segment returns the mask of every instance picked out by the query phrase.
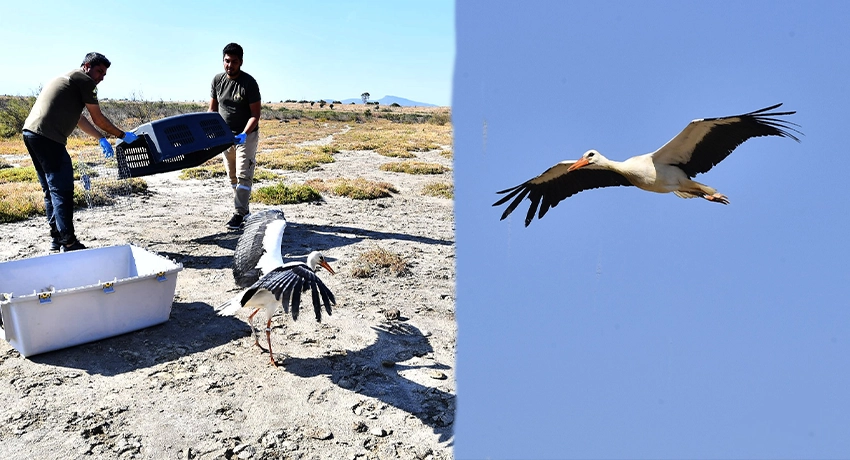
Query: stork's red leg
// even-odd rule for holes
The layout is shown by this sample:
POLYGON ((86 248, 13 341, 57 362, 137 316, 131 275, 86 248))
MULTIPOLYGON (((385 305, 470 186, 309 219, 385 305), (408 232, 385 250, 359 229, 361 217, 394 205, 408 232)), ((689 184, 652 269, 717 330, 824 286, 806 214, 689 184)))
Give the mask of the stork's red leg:
POLYGON ((277 365, 274 359, 273 353, 272 350, 270 337, 271 323, 271 319, 269 319, 267 323, 266 333, 268 342, 268 347, 270 356, 271 364, 276 367, 277 367, 277 365))
POLYGON ((255 329, 253 318, 259 311, 261 309, 255 309, 253 313, 248 317, 250 326, 252 331, 252 335, 254 336, 255 340, 255 345, 259 347, 258 338, 258 336, 255 329))

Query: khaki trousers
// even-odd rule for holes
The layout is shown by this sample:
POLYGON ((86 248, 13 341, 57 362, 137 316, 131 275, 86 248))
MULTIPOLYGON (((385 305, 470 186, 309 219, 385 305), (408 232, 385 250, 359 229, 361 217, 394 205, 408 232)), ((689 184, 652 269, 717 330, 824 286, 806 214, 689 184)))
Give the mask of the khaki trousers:
POLYGON ((253 132, 247 135, 245 144, 239 145, 234 145, 223 153, 225 167, 228 173, 234 192, 234 206, 237 214, 244 216, 249 213, 249 203, 252 187, 253 179, 256 163, 256 155, 259 137, 258 131, 254 130, 253 132))

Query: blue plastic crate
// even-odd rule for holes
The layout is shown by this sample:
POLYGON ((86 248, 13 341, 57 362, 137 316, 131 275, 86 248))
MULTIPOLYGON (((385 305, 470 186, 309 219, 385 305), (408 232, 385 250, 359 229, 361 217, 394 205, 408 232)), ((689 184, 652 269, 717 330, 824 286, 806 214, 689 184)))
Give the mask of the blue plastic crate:
POLYGON ((232 146, 234 142, 234 135, 221 116, 215 112, 200 112, 169 117, 141 125, 133 131, 139 138, 133 143, 118 142, 115 149, 120 178, 136 177, 179 170, 200 165, 232 146))

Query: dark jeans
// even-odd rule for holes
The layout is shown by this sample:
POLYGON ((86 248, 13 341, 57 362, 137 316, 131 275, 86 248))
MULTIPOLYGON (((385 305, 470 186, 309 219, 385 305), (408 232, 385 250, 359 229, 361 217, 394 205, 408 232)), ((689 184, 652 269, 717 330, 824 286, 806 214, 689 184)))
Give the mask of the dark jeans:
POLYGON ((74 199, 73 195, 74 189, 73 168, 71 159, 64 145, 40 135, 29 131, 23 131, 24 142, 31 157, 44 193, 44 201, 46 214, 51 230, 51 235, 58 238, 61 244, 71 244, 76 240, 73 222, 74 199))

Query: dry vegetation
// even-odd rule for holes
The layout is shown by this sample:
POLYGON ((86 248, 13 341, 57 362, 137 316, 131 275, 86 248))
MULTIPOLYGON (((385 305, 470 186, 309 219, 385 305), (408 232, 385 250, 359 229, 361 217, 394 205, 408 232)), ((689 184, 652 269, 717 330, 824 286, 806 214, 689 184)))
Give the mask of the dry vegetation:
MULTIPOLYGON (((226 170, 220 158, 217 157, 212 159, 200 166, 182 170, 178 178, 184 180, 194 179, 199 180, 218 178, 227 176, 226 170)), ((267 169, 259 168, 255 168, 254 181, 282 180, 283 176, 267 169)))
POLYGON ((376 182, 359 177, 354 179, 343 178, 327 179, 329 180, 317 179, 308 180, 305 184, 322 192, 328 192, 337 196, 341 196, 359 200, 370 199, 384 198, 392 196, 392 193, 397 193, 398 191, 393 185, 386 182, 376 182))
POLYGON ((386 120, 377 120, 357 129, 353 129, 336 137, 336 144, 340 150, 372 150, 382 155, 392 157, 413 158, 417 152, 437 150, 451 145, 451 126, 428 125, 422 126, 396 123, 386 120))
POLYGON ((40 186, 37 182, 25 182, 21 183, 8 183, 0 184, 0 223, 14 222, 22 220, 21 216, 32 216, 39 215, 44 213, 44 208, 43 193, 40 186))
POLYGON ((422 193, 425 195, 453 199, 453 186, 451 183, 439 182, 433 182, 426 184, 423 187, 422 193))
POLYGON ((305 171, 319 167, 320 164, 326 163, 330 163, 334 161, 332 154, 337 152, 332 147, 326 146, 310 146, 300 147, 293 145, 287 145, 281 148, 277 148, 270 151, 265 150, 266 146, 263 145, 264 150, 258 153, 257 160, 258 165, 271 169, 277 169, 301 171, 305 171))
POLYGON ((409 263, 404 257, 397 253, 376 246, 375 248, 362 252, 355 261, 352 270, 352 276, 359 278, 369 278, 381 274, 387 274, 398 277, 409 274, 409 263))
POLYGON ((440 164, 411 161, 405 161, 403 162, 398 162, 388 163, 381 165, 380 169, 384 171, 397 172, 411 174, 441 174, 447 171, 448 169, 440 164))

